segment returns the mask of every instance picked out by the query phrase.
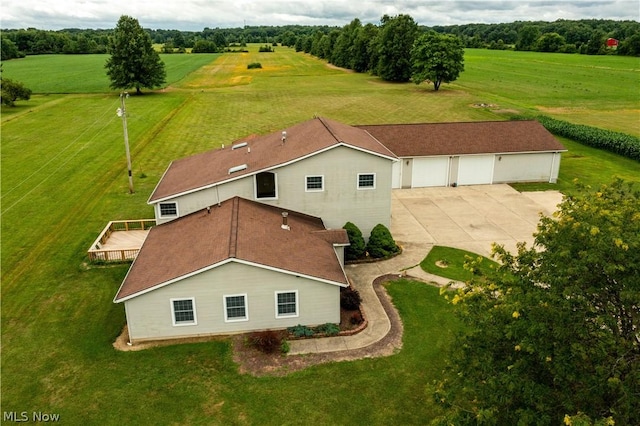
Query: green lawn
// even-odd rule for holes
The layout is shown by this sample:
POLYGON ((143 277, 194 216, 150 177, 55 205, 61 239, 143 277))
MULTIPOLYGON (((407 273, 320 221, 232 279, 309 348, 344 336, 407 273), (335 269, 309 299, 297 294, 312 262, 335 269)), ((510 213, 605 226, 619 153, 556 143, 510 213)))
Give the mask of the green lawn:
MULTIPOLYGON (((36 94, 69 93, 102 93, 109 92, 109 80, 104 67, 109 55, 37 55, 3 62, 3 76, 22 82, 36 94)), ((214 60, 219 54, 167 54, 162 56, 167 74, 167 84, 171 85, 181 80, 191 72, 214 60)))
POLYGON ((640 97, 640 57, 601 56, 554 54, 533 52, 493 51, 482 49, 466 49, 465 54, 465 70, 453 86, 483 97, 484 103, 493 103, 504 109, 512 108, 522 113, 535 111, 560 119, 580 124, 590 125, 640 136, 640 110, 638 104, 640 97))
MULTIPOLYGON (((107 91, 102 66, 106 57, 45 56, 4 63, 5 76, 32 83, 39 93, 15 108, 2 107, 1 179, 2 357, 2 406, 5 411, 47 411, 61 413, 66 424, 139 424, 269 424, 291 422, 386 424, 422 423, 436 412, 425 389, 440 372, 439 356, 455 325, 436 289, 413 283, 392 284, 389 288, 405 323, 404 349, 394 357, 320 366, 282 378, 255 378, 238 375, 227 342, 175 346, 133 353, 119 353, 110 346, 124 324, 124 308, 111 302, 128 266, 86 268, 86 249, 109 220, 153 217, 152 209, 145 202, 171 160, 225 144, 249 134, 273 132, 318 114, 353 124, 408 122, 463 121, 504 119, 504 114, 473 106, 488 99, 487 93, 452 84, 435 93, 427 86, 385 83, 374 77, 337 70, 312 57, 279 47, 275 53, 259 54, 255 46, 250 54, 164 56, 173 85, 165 90, 128 98, 127 107, 136 194, 129 195, 121 124, 114 111, 119 105, 118 93, 107 91), (248 62, 262 62, 263 70, 246 70, 248 62), (86 70, 72 78, 75 67, 86 70)), ((562 162, 560 188, 575 176, 597 185, 611 173, 638 178, 638 164, 617 156, 567 142, 570 151, 562 162)))
POLYGON ((459 249, 435 245, 419 265, 426 272, 444 277, 452 280, 465 282, 473 278, 473 273, 464 267, 466 262, 482 257, 482 261, 478 267, 483 274, 489 274, 493 268, 497 266, 497 263, 485 257, 479 256, 478 254, 459 249))

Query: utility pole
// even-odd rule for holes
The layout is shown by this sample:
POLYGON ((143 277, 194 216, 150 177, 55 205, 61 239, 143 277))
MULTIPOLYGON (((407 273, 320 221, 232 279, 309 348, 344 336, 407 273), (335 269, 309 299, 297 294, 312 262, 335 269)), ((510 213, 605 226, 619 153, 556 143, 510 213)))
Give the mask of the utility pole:
POLYGON ((132 168, 128 137, 128 133, 126 115, 125 99, 129 96, 127 92, 120 93, 121 107, 117 111, 117 115, 122 118, 124 135, 124 139, 128 170, 129 190, 132 195, 134 192, 132 176, 132 168))

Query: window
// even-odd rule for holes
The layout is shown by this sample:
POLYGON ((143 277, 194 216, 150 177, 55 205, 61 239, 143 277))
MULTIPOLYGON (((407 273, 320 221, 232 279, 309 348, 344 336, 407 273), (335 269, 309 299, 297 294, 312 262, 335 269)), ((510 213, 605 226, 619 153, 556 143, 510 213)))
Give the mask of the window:
POLYGON ((194 298, 186 298, 184 299, 171 299, 171 305, 173 325, 175 326, 190 325, 197 325, 195 303, 194 298))
POLYGON ((273 199, 277 198, 277 181, 275 173, 267 172, 262 172, 255 175, 256 199, 266 199, 270 198, 273 199))
POLYGON ((359 174, 358 175, 358 189, 375 189, 375 173, 361 173, 359 174))
POLYGON ((298 291, 289 291, 287 292, 276 292, 276 318, 298 317, 298 291))
POLYGON ((232 295, 224 296, 225 322, 242 321, 248 320, 247 303, 247 294, 240 294, 238 295, 232 295))
POLYGON ((178 215, 177 208, 177 204, 175 203, 160 203, 159 205, 160 217, 177 217, 178 215))
POLYGON ((306 176, 306 184, 305 188, 306 192, 320 192, 324 190, 323 176, 322 175, 318 175, 316 176, 306 176))

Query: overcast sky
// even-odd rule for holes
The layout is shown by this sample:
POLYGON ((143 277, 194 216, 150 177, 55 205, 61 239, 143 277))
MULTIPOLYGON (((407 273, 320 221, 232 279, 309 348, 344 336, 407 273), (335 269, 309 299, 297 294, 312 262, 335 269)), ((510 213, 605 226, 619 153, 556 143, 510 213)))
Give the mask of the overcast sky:
POLYGON ((320 25, 343 26, 357 17, 364 23, 378 23, 382 15, 410 14, 418 24, 427 26, 475 23, 495 23, 532 20, 553 21, 560 19, 591 19, 640 20, 640 0, 533 0, 527 1, 471 0, 467 1, 451 0, 207 0, 0 0, 0 28, 9 29, 33 27, 40 29, 87 28, 114 28, 121 15, 134 16, 144 28, 200 31, 206 27, 213 28, 240 27, 244 25, 320 25))

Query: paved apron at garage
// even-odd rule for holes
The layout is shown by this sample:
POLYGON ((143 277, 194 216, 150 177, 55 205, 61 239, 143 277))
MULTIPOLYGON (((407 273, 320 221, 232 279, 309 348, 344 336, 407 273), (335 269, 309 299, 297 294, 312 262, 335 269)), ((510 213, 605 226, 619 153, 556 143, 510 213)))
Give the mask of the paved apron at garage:
POLYGON ((391 231, 396 241, 409 247, 413 251, 424 248, 423 258, 433 245, 450 246, 489 256, 492 243, 503 244, 510 252, 516 252, 516 242, 525 241, 529 246, 533 241, 533 236, 540 218, 540 213, 550 216, 562 200, 562 194, 557 191, 519 192, 506 184, 445 187, 402 189, 393 190, 391 231))

